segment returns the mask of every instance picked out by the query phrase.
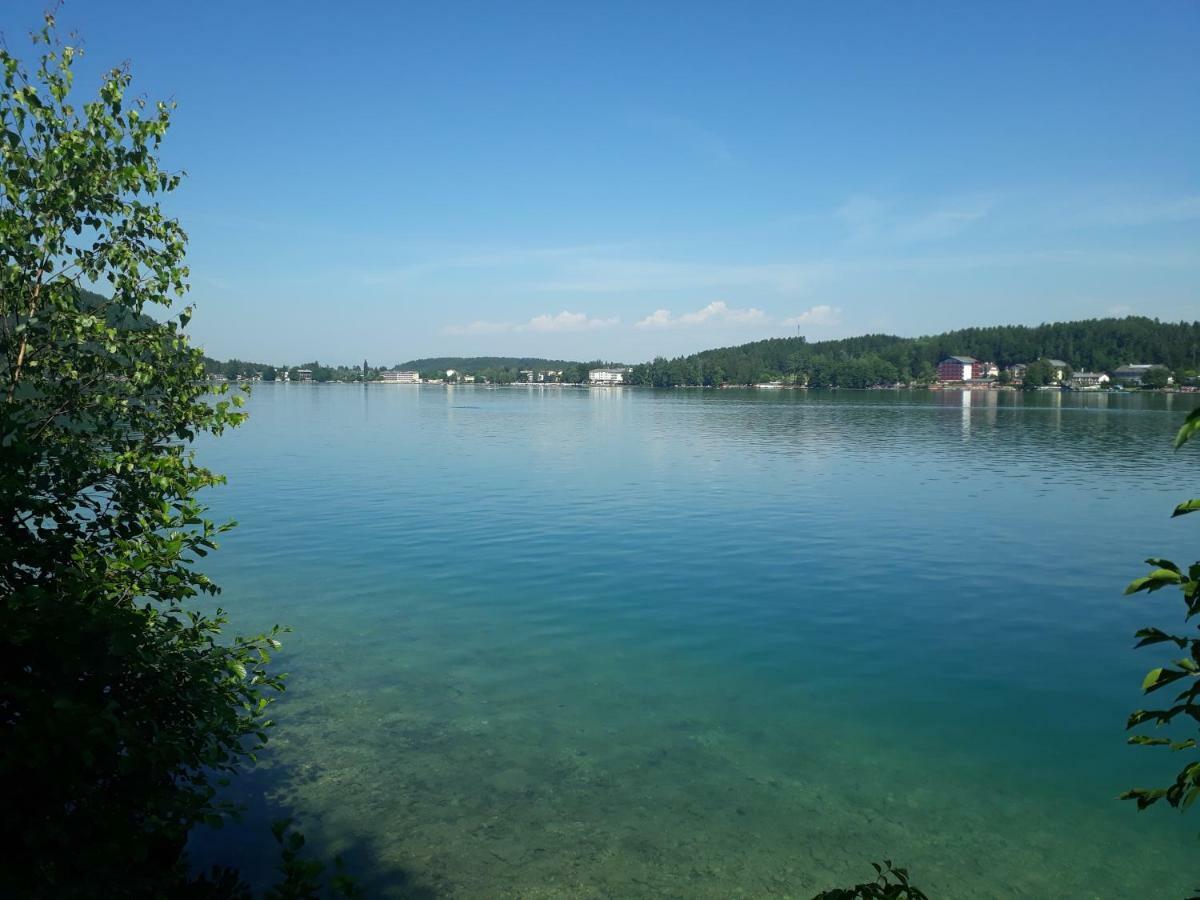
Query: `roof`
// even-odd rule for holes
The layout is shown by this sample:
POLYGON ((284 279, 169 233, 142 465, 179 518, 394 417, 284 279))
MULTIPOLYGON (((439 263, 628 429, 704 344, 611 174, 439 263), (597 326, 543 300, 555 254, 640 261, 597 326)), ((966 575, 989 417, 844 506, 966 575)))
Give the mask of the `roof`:
POLYGON ((1114 372, 1138 373, 1142 373, 1154 368, 1167 368, 1160 364, 1129 364, 1118 367, 1114 372))
POLYGON ((1073 373, 1073 377, 1078 379, 1095 378, 1101 377, 1102 373, 1092 372, 1085 372, 1082 371, 1073 373))
POLYGON ((1056 359, 1047 359, 1047 362, 1052 366, 1060 368, 1067 367, 1068 365, 1065 361, 1056 359))
POLYGON ((964 364, 973 364, 980 361, 970 356, 952 356, 942 362, 955 361, 964 364))

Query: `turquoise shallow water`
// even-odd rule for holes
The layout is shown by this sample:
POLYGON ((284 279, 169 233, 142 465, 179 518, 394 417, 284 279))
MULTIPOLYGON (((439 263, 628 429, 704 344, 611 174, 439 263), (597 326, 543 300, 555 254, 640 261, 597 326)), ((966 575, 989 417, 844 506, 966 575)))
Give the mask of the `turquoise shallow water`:
POLYGON ((247 426, 202 448, 203 460, 230 477, 212 507, 242 523, 208 564, 239 627, 294 626, 280 663, 292 676, 265 767, 235 787, 253 809, 247 826, 201 837, 196 856, 239 861, 253 874, 274 860, 262 841, 266 802, 293 811, 318 851, 345 852, 373 894, 415 897, 798 897, 866 875, 871 859, 901 859, 931 895, 942 897, 1179 897, 1195 885, 1198 820, 1115 801, 1120 789, 1166 777, 1176 759, 1123 745, 1123 724, 1156 652, 1130 650, 1136 627, 1179 620, 1178 600, 1120 597, 1148 554, 1195 560, 1195 522, 1168 519, 1175 502, 1194 493, 1198 460, 1168 446, 1193 398, 934 393, 659 392, 611 389, 264 385, 251 398, 247 426))

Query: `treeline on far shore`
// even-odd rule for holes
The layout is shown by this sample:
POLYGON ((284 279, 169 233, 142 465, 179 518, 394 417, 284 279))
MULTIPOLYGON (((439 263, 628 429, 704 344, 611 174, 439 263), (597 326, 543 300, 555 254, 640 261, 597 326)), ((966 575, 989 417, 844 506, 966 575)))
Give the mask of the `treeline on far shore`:
POLYGON ((777 381, 820 387, 868 387, 907 383, 927 384, 936 380, 938 362, 952 356, 967 356, 997 364, 1001 369, 1046 359, 1064 360, 1073 371, 1110 372, 1125 364, 1153 364, 1165 366, 1180 382, 1194 379, 1200 369, 1200 322, 1171 323, 1135 316, 1024 326, 1000 326, 965 329, 911 339, 881 334, 809 343, 804 337, 770 339, 668 359, 662 357, 631 368, 627 383, 662 387, 760 383, 777 381))
MULTIPOLYGON (((972 328, 913 338, 879 334, 810 343, 803 337, 769 339, 667 359, 662 357, 628 368, 625 383, 658 387, 739 385, 773 382, 804 384, 814 387, 869 387, 898 384, 924 384, 936 381, 938 363, 950 356, 969 356, 1005 368, 1050 359, 1064 360, 1072 371, 1110 372, 1126 364, 1154 364, 1166 367, 1179 384, 1195 380, 1200 372, 1200 322, 1165 322, 1145 317, 1134 316, 1023 326, 999 326, 972 328)), ((231 379, 281 379, 298 380, 301 369, 315 382, 379 380, 385 371, 406 370, 418 372, 424 381, 441 380, 452 370, 458 375, 472 375, 477 382, 504 384, 524 381, 586 383, 590 369, 613 365, 599 360, 584 362, 521 357, 445 357, 413 360, 391 366, 330 366, 314 361, 288 367, 235 359, 223 361, 205 358, 206 372, 231 379)))
POLYGON ((488 357, 472 358, 448 358, 417 360, 390 366, 372 366, 366 361, 356 366, 324 365, 317 361, 281 366, 238 359, 222 361, 204 357, 207 375, 223 377, 230 380, 299 381, 301 371, 310 373, 307 379, 316 382, 357 382, 381 380, 383 373, 389 371, 417 371, 423 381, 455 380, 455 376, 472 375, 478 383, 509 384, 527 380, 531 371, 539 383, 587 383, 590 369, 613 365, 607 361, 575 362, 534 358, 488 357))

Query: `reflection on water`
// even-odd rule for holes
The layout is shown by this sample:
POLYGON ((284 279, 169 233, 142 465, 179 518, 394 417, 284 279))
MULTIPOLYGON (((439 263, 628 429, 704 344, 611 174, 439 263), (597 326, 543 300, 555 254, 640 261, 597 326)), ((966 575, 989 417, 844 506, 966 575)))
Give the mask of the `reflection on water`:
MULTIPOLYGON (((1181 895, 1190 885, 1194 828, 1176 816, 1136 812, 1112 799, 1124 787, 1163 777, 1171 760, 1124 747, 1122 725, 1153 656, 1130 652, 1130 636, 1155 607, 1121 599, 1120 589, 1151 553, 1186 558, 1188 533, 1168 513, 1190 488, 1195 459, 1169 451, 1169 439, 1192 398, 1005 392, 789 392, 280 386, 258 390, 245 429, 204 449, 204 459, 231 479, 212 500, 243 523, 211 565, 241 626, 295 625, 283 662, 293 675, 268 768, 238 789, 294 808, 319 847, 349 850, 371 888, 391 897, 796 897, 861 876, 872 858, 904 859, 931 893, 943 897, 1181 895)), ((208 837, 198 848, 262 864, 258 828, 208 837)))

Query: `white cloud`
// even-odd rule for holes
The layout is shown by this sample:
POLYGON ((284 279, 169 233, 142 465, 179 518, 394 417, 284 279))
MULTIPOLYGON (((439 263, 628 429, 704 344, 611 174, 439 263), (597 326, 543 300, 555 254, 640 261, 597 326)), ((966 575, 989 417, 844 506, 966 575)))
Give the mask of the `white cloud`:
POLYGON ((569 332, 590 330, 615 326, 621 321, 616 317, 607 319, 589 318, 586 314, 563 311, 555 315, 545 314, 533 317, 526 325, 519 326, 518 330, 527 330, 539 332, 569 332))
POLYGON ((557 333, 586 331, 616 326, 621 320, 617 317, 607 319, 591 318, 584 313, 562 312, 555 314, 543 314, 535 316, 525 323, 493 322, 478 320, 465 325, 448 325, 442 329, 442 333, 448 335, 475 335, 531 331, 542 333, 557 333))
POLYGON ((814 306, 799 315, 785 319, 781 324, 788 327, 804 326, 821 328, 826 327, 833 327, 840 324, 841 308, 823 304, 814 306))
POLYGON ((669 310, 665 309, 658 309, 653 313, 637 323, 637 327, 665 327, 671 325, 671 314, 669 310))
POLYGON ((442 334, 453 335, 492 334, 512 331, 514 326, 510 323, 496 322, 489 322, 481 320, 477 320, 465 325, 449 325, 442 329, 442 334))
POLYGON ((675 317, 667 309, 659 309, 636 324, 641 328, 688 326, 700 325, 709 322, 722 322, 738 324, 764 323, 767 315, 758 308, 732 309, 723 301, 714 301, 702 309, 675 317))

